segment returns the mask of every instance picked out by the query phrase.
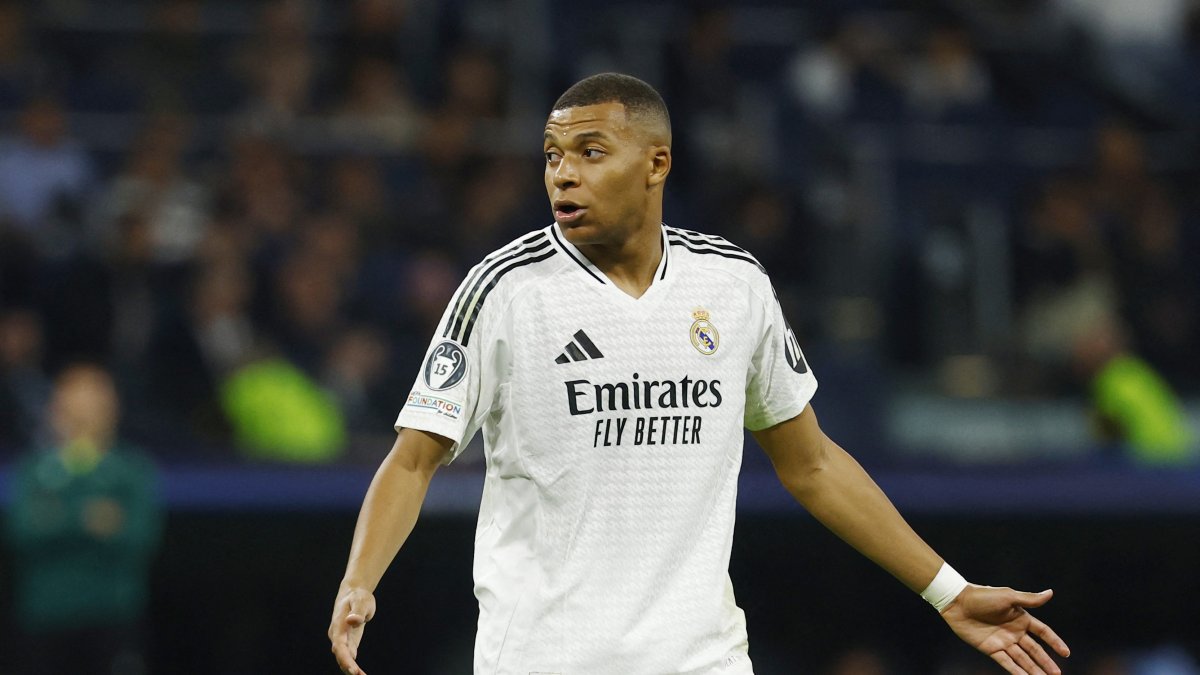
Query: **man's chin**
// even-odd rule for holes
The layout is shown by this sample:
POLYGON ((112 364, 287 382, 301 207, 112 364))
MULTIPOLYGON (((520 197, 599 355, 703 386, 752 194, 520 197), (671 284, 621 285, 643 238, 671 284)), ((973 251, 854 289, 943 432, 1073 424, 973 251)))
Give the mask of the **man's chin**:
POLYGON ((601 233, 591 224, 585 221, 579 221, 570 223, 560 223, 559 226, 565 238, 571 243, 576 246, 598 243, 601 233))

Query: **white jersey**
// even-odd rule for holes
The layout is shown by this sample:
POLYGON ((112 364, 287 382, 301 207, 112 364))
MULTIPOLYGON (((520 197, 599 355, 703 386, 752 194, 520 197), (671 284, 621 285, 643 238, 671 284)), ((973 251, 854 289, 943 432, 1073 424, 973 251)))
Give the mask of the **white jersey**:
POLYGON ((582 675, 751 674, 744 615, 736 605, 728 573, 744 427, 760 430, 802 413, 817 385, 780 310, 767 274, 751 255, 718 237, 663 226, 664 254, 650 288, 637 300, 618 289, 552 225, 524 237, 489 256, 472 270, 450 303, 396 426, 430 431, 453 440, 450 462, 482 427, 487 468, 475 542, 474 577, 480 612, 474 659, 475 675, 582 675))

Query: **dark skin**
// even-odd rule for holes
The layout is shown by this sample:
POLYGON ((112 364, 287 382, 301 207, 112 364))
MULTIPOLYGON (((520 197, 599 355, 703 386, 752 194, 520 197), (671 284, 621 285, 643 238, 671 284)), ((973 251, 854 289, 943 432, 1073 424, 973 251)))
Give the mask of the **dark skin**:
MULTIPOLYGON (((662 255, 661 234, 663 187, 671 166, 670 135, 665 125, 649 116, 630 116, 620 103, 606 103, 552 111, 545 129, 545 184, 554 214, 565 236, 622 291, 637 299, 649 288, 662 255)), ((796 500, 834 533, 917 592, 929 585, 944 561, 910 528, 881 490, 851 456, 822 432, 810 405, 800 415, 753 434, 771 460, 780 481, 796 500)), ((364 626, 375 614, 374 588, 413 528, 431 478, 452 445, 448 439, 422 431, 404 428, 376 475, 364 501, 328 633, 338 663, 347 675, 365 675, 355 661, 364 626)), ((1032 593, 971 584, 940 613, 954 633, 1014 675, 1056 675, 1061 672, 1039 640, 1064 657, 1070 654, 1064 641, 1026 610, 1046 604, 1053 592, 1032 593)))
POLYGON ((564 235, 619 288, 636 299, 649 288, 662 255, 661 234, 663 188, 671 167, 670 136, 664 125, 648 116, 630 116, 621 103, 606 103, 553 111, 547 121, 544 138, 545 183, 551 204, 564 235), (561 206, 580 207, 569 214, 561 206))

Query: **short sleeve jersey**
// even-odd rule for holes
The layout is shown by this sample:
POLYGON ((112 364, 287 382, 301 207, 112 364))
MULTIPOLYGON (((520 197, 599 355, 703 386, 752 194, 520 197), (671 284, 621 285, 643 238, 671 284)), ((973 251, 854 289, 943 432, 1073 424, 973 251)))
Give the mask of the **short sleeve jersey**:
POLYGON ((396 425, 432 432, 453 440, 448 462, 482 429, 487 468, 475 542, 474 580, 480 611, 474 658, 475 674, 576 674, 751 673, 744 616, 736 604, 728 574, 744 427, 757 431, 801 414, 817 384, 780 309, 768 276, 752 255, 718 237, 662 226, 663 255, 650 288, 637 300, 617 288, 551 224, 498 250, 472 269, 450 303, 396 425))

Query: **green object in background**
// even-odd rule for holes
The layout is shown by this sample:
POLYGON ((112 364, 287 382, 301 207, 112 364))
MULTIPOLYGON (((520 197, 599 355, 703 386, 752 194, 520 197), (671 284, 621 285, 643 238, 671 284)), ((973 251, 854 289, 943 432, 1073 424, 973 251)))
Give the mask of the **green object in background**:
POLYGON ((1145 361, 1129 355, 1121 355, 1110 360, 1093 379, 1092 390, 1094 401, 1101 415, 1117 424, 1123 437, 1137 459, 1150 464, 1182 464, 1196 459, 1196 450, 1180 401, 1162 377, 1145 361))
POLYGON ((222 406, 234 429, 236 441, 249 457, 257 459, 304 463, 318 463, 335 459, 343 449, 345 438, 344 418, 335 402, 302 371, 282 359, 272 358, 249 364, 232 375, 221 386, 222 406))

